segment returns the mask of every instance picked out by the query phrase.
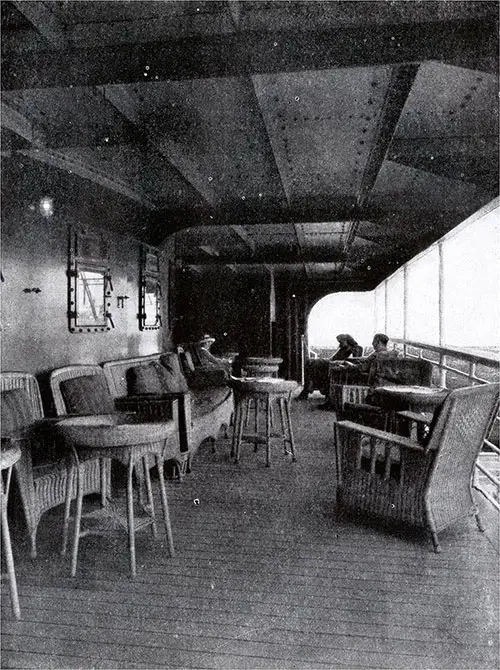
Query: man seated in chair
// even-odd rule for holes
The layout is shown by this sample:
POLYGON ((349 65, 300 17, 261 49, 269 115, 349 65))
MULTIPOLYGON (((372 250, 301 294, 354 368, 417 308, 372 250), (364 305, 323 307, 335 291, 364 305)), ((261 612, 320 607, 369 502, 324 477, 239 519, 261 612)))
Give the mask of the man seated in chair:
POLYGON ((398 352, 395 350, 388 350, 387 347, 389 340, 388 336, 382 333, 378 333, 374 335, 372 343, 374 350, 369 356, 359 361, 344 361, 341 365, 345 368, 350 368, 366 375, 366 382, 368 386, 372 386, 381 383, 382 380, 375 378, 380 375, 383 367, 380 363, 387 359, 393 359, 398 357, 398 352))
POLYGON ((207 334, 204 334, 200 340, 196 344, 197 353, 202 367, 220 368, 226 370, 229 374, 231 371, 231 362, 221 358, 216 357, 215 355, 211 353, 210 349, 215 340, 216 339, 207 334))

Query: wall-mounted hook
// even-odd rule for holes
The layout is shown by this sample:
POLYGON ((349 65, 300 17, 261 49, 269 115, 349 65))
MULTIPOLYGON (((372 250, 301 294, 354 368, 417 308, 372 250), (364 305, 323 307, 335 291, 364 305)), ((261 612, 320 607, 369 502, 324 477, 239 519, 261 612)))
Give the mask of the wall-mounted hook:
POLYGON ((129 299, 129 296, 125 295, 121 296, 117 296, 117 308, 124 308, 125 306, 125 301, 129 299))

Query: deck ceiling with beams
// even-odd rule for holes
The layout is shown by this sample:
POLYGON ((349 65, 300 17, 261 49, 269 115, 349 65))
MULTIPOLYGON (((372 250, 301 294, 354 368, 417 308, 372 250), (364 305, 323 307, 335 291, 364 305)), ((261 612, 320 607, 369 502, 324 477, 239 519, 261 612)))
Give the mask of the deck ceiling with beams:
POLYGON ((176 252, 183 266, 199 273, 227 271, 255 274, 268 273, 270 268, 295 280, 326 283, 339 289, 368 289, 498 194, 498 2, 373 2, 369 1, 263 2, 235 0, 203 2, 2 1, 2 153, 5 161, 21 161, 28 171, 41 164, 113 190, 144 210, 143 227, 128 231, 156 245, 176 230, 176 252))

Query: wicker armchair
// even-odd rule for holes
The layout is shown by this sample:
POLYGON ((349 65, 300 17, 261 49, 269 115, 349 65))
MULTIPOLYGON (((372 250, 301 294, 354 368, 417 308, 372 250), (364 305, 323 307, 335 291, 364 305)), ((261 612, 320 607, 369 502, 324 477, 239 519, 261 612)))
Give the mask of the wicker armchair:
MULTIPOLYGON (((2 437, 9 437, 7 423, 14 427, 13 439, 18 443, 21 449, 21 459, 14 466, 31 546, 31 555, 33 559, 37 556, 36 542, 37 529, 42 515, 47 511, 65 502, 68 474, 67 461, 45 452, 51 447, 47 429, 51 425, 50 420, 44 420, 41 397, 37 381, 33 375, 22 372, 5 372, 0 374, 0 389, 2 393, 2 437), (39 463, 33 461, 34 456, 40 456, 39 463), (13 391, 18 397, 12 396, 13 391)), ((85 467, 83 486, 85 494, 101 492, 101 474, 98 462, 89 462, 85 467)), ((76 496, 76 486, 73 484, 72 497, 76 496)))
POLYGON ((429 437, 425 445, 401 436, 347 421, 337 422, 335 428, 335 441, 338 483, 337 490, 337 504, 339 509, 347 509, 387 520, 424 528, 430 532, 435 552, 440 552, 437 533, 465 516, 475 515, 479 529, 483 530, 473 498, 471 484, 475 463, 498 410, 500 387, 496 384, 486 384, 481 386, 459 389, 450 393, 435 416, 429 437))

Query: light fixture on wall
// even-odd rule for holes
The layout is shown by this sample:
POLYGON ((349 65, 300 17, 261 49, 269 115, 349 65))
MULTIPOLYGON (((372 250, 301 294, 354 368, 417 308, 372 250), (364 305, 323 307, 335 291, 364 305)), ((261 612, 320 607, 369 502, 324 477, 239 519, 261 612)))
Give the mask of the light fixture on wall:
POLYGON ((48 218, 53 215, 54 211, 54 202, 52 197, 45 196, 40 199, 39 206, 39 210, 41 215, 48 218))

